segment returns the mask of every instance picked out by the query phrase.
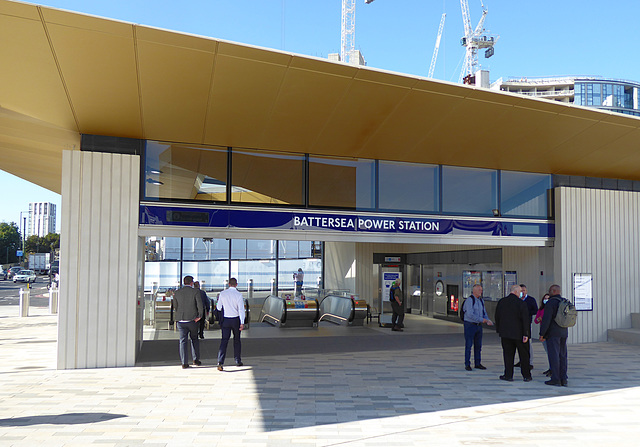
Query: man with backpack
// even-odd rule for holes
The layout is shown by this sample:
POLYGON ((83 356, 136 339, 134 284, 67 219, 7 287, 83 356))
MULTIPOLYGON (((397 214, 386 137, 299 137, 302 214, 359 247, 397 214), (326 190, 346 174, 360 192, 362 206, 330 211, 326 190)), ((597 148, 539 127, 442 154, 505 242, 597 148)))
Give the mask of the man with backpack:
POLYGON ((568 386, 567 365, 567 348, 568 326, 565 324, 575 324, 575 315, 573 317, 573 322, 566 323, 562 321, 563 314, 569 313, 569 307, 573 307, 572 313, 575 314, 575 308, 570 303, 567 305, 568 300, 561 296, 561 289, 559 285, 552 285, 549 290, 550 298, 546 304, 544 313, 540 328, 540 341, 547 341, 547 352, 551 374, 551 378, 545 384, 553 386, 568 386), (560 320, 563 325, 558 324, 558 319, 557 317, 560 312, 560 320))
POLYGON ((463 302, 461 316, 464 322, 465 352, 465 368, 468 372, 472 370, 470 362, 472 344, 474 348, 474 364, 476 369, 486 370, 486 368, 481 363, 482 333, 482 324, 494 325, 488 317, 482 296, 483 289, 480 284, 475 284, 472 289, 472 295, 463 302))

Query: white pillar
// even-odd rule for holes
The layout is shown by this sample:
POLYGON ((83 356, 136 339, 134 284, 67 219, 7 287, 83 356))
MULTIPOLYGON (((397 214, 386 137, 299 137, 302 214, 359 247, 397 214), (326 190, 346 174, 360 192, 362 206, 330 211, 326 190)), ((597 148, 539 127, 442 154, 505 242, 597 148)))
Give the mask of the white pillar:
POLYGON ((137 348, 136 337, 137 267, 139 245, 137 235, 138 221, 140 156, 91 152, 63 151, 61 225, 60 282, 58 340, 58 369, 134 366, 137 348))

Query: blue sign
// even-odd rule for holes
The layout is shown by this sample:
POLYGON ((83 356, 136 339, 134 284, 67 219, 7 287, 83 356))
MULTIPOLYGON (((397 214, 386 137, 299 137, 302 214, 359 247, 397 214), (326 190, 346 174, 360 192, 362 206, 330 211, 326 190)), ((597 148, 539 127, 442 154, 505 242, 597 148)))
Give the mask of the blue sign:
POLYGON ((23 251, 21 250, 17 250, 16 252, 16 256, 19 257, 23 256, 23 251))
POLYGON ((479 219, 475 220, 442 218, 427 218, 304 212, 281 210, 274 211, 258 210, 190 208, 152 205, 140 205, 140 225, 180 226, 236 229, 279 229, 297 231, 317 231, 336 232, 441 235, 471 235, 537 237, 555 237, 555 224, 534 222, 509 222, 479 219))

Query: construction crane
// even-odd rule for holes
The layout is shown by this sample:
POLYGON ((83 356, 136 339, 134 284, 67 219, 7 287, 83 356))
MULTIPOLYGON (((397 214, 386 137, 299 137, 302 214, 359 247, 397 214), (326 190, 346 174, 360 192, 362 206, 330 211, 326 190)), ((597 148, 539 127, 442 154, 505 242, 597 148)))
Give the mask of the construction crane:
POLYGON ((494 46, 499 37, 487 35, 484 24, 488 11, 481 0, 481 5, 483 10, 482 15, 475 29, 472 30, 470 17, 468 0, 460 0, 461 6, 464 29, 464 35, 461 40, 461 45, 467 48, 459 80, 460 82, 475 74, 479 67, 478 58, 478 50, 485 49, 485 58, 491 57, 494 53, 494 46))
POLYGON ((351 58, 355 49, 355 12, 356 4, 355 0, 342 0, 342 13, 341 36, 341 49, 340 58, 342 62, 351 63, 351 58))
POLYGON ((428 78, 433 78, 438 53, 442 35, 446 16, 446 13, 443 13, 441 19, 439 27, 435 46, 428 74, 428 78))

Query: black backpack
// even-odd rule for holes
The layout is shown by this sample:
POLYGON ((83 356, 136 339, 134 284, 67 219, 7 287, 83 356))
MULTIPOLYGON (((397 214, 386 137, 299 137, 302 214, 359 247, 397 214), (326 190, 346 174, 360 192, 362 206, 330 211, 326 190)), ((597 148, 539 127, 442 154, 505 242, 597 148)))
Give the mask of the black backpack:
MULTIPOLYGON (((464 322, 464 313, 465 315, 464 304, 465 304, 467 299, 465 299, 462 301, 462 305, 460 307, 460 317, 463 322, 464 322)), ((475 296, 472 295, 471 297, 473 301, 473 305, 475 305, 475 296)))

